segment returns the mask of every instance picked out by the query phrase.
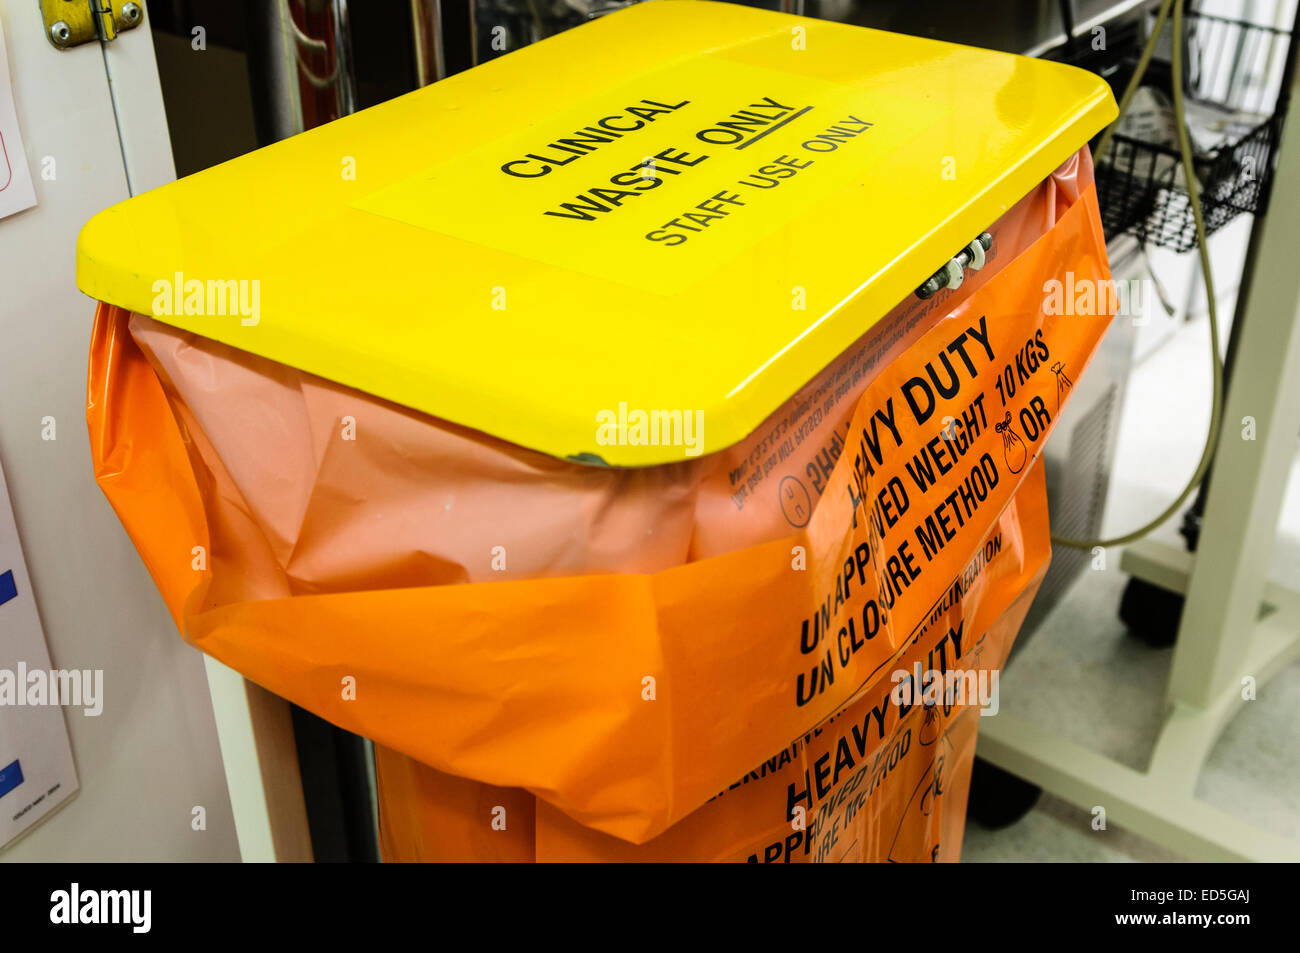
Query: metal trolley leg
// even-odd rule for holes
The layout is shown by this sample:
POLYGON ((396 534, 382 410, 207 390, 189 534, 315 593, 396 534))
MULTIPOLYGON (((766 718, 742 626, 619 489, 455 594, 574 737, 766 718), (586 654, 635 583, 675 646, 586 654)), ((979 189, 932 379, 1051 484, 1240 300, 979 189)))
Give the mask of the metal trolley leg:
MULTIPOLYGON (((1147 541, 1130 546, 1121 560, 1124 570, 1187 597, 1167 688, 1165 718, 1147 773, 1139 772, 1005 713, 984 721, 979 741, 979 755, 1085 809, 1102 804, 1113 822, 1187 856, 1207 860, 1300 860, 1300 843, 1264 831, 1195 799, 1195 782, 1214 743, 1243 700, 1245 679, 1258 686, 1300 654, 1300 594, 1267 582, 1272 545, 1300 428, 1300 271, 1293 258, 1300 245, 1300 211, 1292 206, 1300 192, 1300 116, 1284 126, 1272 212, 1262 224, 1262 238, 1246 308, 1198 549, 1193 553, 1147 541), (1243 439, 1246 418, 1253 418, 1256 440, 1243 439)), ((1300 85, 1292 76, 1292 96, 1300 85)))

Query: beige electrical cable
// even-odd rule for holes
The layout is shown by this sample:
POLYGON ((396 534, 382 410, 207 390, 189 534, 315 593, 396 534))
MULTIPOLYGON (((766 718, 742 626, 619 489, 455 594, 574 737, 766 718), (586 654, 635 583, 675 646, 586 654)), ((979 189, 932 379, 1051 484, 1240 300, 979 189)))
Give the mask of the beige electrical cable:
MULTIPOLYGON (((1200 459, 1193 475, 1179 496, 1156 518, 1134 531, 1109 539, 1080 540, 1052 536, 1053 543, 1073 548, 1084 549, 1122 545, 1147 535, 1177 512, 1205 476, 1211 462, 1221 427, 1223 395, 1223 368, 1220 352, 1216 300, 1201 202, 1187 127, 1182 83, 1183 27, 1184 0, 1163 0, 1155 30, 1144 49, 1138 68, 1126 89, 1120 108, 1121 117, 1131 99, 1158 41, 1164 18, 1172 4, 1173 16, 1172 61, 1173 101, 1179 148, 1189 201, 1192 209, 1206 295, 1211 344, 1213 383, 1210 425, 1200 459)), ((1115 124, 1104 135, 1098 155, 1103 157, 1115 124)))
POLYGON ((1158 12, 1152 33, 1142 51, 1134 72, 1127 85, 1119 103, 1117 117, 1105 131, 1098 147, 1097 157, 1105 156, 1113 134, 1118 126, 1119 120, 1126 112, 1144 76, 1156 48, 1174 0, 1163 0, 1158 12))

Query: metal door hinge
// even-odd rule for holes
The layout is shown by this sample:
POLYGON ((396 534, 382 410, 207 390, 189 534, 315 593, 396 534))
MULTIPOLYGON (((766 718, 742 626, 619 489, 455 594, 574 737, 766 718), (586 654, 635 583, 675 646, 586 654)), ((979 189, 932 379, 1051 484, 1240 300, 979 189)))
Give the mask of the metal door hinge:
POLYGON ((41 0, 40 4, 47 36, 52 45, 61 50, 98 40, 110 41, 119 33, 137 27, 145 19, 142 3, 114 0, 41 0))

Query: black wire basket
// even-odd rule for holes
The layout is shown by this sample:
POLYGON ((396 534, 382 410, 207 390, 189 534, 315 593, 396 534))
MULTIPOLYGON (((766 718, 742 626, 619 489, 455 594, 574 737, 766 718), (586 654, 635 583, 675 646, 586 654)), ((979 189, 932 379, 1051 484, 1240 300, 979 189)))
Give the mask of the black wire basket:
MULTIPOLYGON (((1220 115, 1235 131, 1214 148, 1195 157, 1193 162, 1208 236, 1243 213, 1253 213, 1266 205, 1272 174, 1273 150, 1279 134, 1278 98, 1290 37, 1287 30, 1189 11, 1187 17, 1185 97, 1205 115, 1220 115)), ((1116 133, 1105 156, 1098 156, 1096 179, 1103 226, 1108 239, 1130 231, 1141 241, 1184 253, 1196 246, 1195 227, 1179 152, 1175 144, 1150 142, 1116 133)), ((1169 75, 1153 61, 1145 83, 1169 90, 1169 75)))

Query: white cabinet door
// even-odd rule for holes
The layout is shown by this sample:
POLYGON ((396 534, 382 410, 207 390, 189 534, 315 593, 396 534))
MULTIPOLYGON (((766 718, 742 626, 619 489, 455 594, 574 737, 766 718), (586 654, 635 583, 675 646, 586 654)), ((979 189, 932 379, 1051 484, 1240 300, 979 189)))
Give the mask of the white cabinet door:
POLYGON ((0 855, 2 861, 135 860, 239 860, 240 853, 202 655, 182 642, 142 563, 93 479, 84 415, 86 363, 94 304, 74 287, 74 248, 79 229, 95 212, 174 177, 148 25, 123 33, 114 41, 57 51, 46 38, 37 0, 0 0, 0 20, 9 54, 9 81, 37 196, 37 206, 0 221, 0 455, 53 665, 63 669, 103 669, 104 706, 99 718, 69 708, 66 719, 80 781, 80 793, 0 855), (42 439, 42 419, 56 421, 56 440, 42 439), (205 830, 195 830, 195 808, 203 808, 205 830))

